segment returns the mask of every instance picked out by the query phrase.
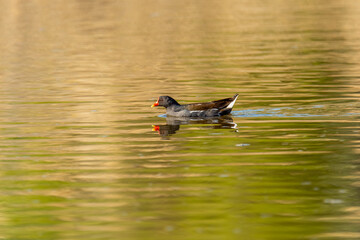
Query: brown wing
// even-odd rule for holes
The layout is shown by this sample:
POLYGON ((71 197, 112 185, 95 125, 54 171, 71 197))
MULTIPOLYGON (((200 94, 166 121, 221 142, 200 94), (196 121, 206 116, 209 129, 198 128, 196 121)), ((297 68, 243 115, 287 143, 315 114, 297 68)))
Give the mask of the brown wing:
POLYGON ((232 98, 227 98, 210 102, 200 103, 196 103, 185 105, 186 108, 191 111, 200 110, 205 110, 214 108, 221 109, 222 109, 228 106, 234 99, 237 95, 236 95, 232 98))

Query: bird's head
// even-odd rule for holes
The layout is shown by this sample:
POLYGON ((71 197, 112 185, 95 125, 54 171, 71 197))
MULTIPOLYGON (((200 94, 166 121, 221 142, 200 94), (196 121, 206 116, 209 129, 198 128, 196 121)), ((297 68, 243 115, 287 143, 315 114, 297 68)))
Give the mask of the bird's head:
POLYGON ((157 101, 158 102, 156 102, 150 107, 162 106, 166 108, 172 105, 179 105, 176 100, 175 101, 172 97, 168 96, 160 96, 157 101))

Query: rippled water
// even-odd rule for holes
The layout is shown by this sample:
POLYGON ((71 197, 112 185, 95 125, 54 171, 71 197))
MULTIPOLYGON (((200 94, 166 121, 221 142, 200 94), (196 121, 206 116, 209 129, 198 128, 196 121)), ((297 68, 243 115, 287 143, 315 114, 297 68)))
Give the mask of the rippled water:
POLYGON ((278 0, 272 1, 161 1, 3 1, 0 7, 0 239, 124 239, 128 240, 159 239, 360 239, 359 155, 360 107, 360 3, 356 1, 317 0, 313 1, 278 0), (160 95, 170 95, 182 103, 208 101, 232 96, 236 93, 241 94, 231 116, 211 119, 177 119, 166 117, 164 109, 150 107, 160 95))

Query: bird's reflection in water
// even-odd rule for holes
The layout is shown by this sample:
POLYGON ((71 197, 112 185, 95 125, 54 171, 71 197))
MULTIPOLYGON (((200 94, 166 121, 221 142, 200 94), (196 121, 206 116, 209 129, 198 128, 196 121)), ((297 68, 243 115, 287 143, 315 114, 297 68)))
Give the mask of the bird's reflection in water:
POLYGON ((181 125, 198 124, 207 125, 202 127, 214 129, 236 129, 237 125, 238 124, 234 123, 232 117, 228 116, 217 117, 215 118, 196 119, 186 118, 170 117, 166 117, 166 124, 164 125, 153 125, 153 131, 158 131, 159 135, 165 138, 170 135, 174 134, 179 130, 181 125))

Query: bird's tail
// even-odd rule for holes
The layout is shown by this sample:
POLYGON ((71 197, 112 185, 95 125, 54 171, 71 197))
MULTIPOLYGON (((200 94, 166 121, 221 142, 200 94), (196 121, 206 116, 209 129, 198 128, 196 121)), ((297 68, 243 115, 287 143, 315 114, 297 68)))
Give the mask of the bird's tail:
POLYGON ((228 108, 232 109, 239 95, 237 94, 236 93, 233 97, 233 102, 232 100, 226 108, 228 108))

